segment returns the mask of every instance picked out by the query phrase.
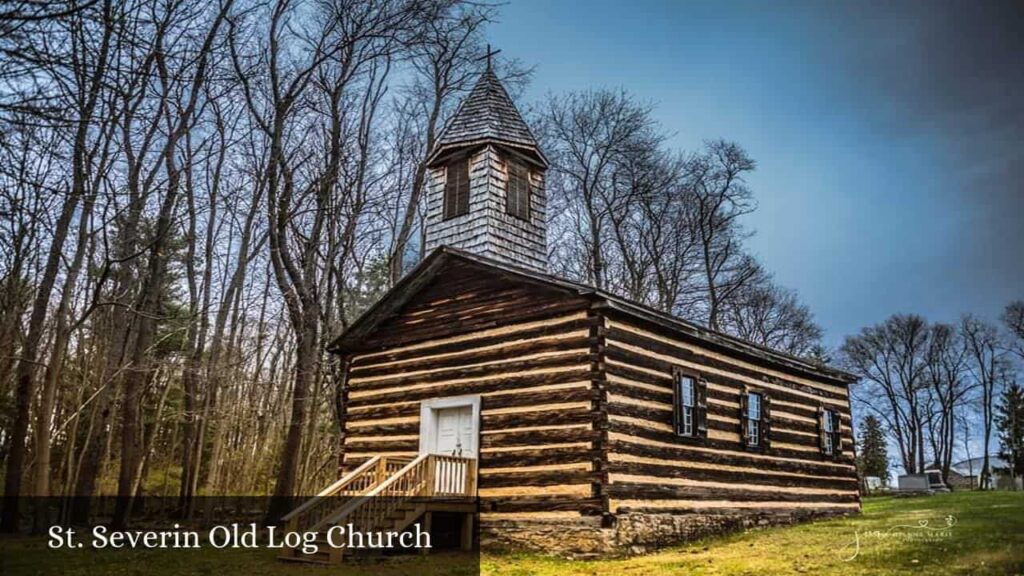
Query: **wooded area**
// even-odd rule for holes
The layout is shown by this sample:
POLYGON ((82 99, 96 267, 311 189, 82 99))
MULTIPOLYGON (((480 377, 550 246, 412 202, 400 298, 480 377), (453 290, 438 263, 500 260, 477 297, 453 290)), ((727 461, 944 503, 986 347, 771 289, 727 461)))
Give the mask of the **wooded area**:
MULTIPOLYGON (((992 487, 992 456, 998 454, 1006 461, 1010 479, 1024 475, 1024 403, 1019 385, 1024 351, 1024 302, 1009 303, 1001 318, 1001 327, 966 314, 956 324, 932 323, 917 315, 894 315, 878 325, 866 327, 859 334, 847 337, 839 352, 841 364, 862 379, 853 389, 854 404, 869 418, 877 419, 868 426, 886 432, 896 446, 899 465, 908 475, 938 469, 946 482, 955 458, 981 457, 982 463, 977 473, 980 487, 992 487)), ((871 476, 886 472, 885 446, 865 438, 864 444, 872 446, 864 455, 871 476)))
MULTIPOLYGON (((500 6, 459 0, 177 0, 7 2, 0 13, 0 449, 4 479, 3 530, 16 530, 18 496, 173 495, 188 514, 199 494, 307 495, 337 476, 339 439, 334 400, 340 366, 325 345, 423 257, 425 160, 442 126, 484 67, 484 33, 500 6)), ((738 144, 713 140, 692 154, 672 151, 649 106, 625 92, 599 90, 552 96, 537 106, 531 125, 552 163, 548 176, 550 270, 753 341, 822 360, 821 331, 794 292, 778 286, 746 248, 742 218, 757 206, 744 178, 756 165, 738 144)), ((496 60, 494 69, 514 92, 529 82, 530 70, 514 60, 496 60)), ((911 445, 923 445, 924 413, 914 412, 911 445)), ((992 354, 980 332, 975 356, 985 363, 992 354)), ((121 500, 114 523, 127 522, 132 500, 121 500)), ((89 514, 81 506, 70 512, 77 521, 89 514)), ((988 381, 1002 377, 988 366, 988 381)))

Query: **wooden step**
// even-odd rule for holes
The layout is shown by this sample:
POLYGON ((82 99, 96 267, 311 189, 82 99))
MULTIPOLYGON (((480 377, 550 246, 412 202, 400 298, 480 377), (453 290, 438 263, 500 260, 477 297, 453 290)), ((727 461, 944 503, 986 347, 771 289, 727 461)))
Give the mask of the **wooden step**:
POLYGON ((322 565, 330 565, 329 556, 325 558, 321 558, 312 556, 290 556, 283 554, 276 557, 280 561, 298 563, 322 565))

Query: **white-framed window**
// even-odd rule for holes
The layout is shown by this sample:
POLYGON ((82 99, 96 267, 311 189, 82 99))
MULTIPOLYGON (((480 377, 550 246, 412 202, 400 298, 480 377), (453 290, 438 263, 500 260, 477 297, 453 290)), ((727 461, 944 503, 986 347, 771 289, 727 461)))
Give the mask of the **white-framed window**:
POLYGON ((747 424, 746 437, 747 445, 753 447, 761 445, 762 419, 762 397, 760 393, 750 392, 747 396, 747 409, 746 420, 747 424))
POLYGON ((692 437, 696 435, 696 383, 693 377, 685 375, 678 375, 676 378, 676 384, 677 388, 676 393, 677 404, 676 409, 676 433, 681 436, 692 437))
POLYGON ((835 412, 830 409, 823 409, 822 412, 822 452, 827 455, 833 455, 835 452, 835 442, 837 430, 835 428, 836 419, 835 412))
POLYGON ((819 408, 821 416, 821 453, 827 456, 839 456, 843 451, 843 435, 840 422, 840 414, 835 410, 827 408, 819 408))

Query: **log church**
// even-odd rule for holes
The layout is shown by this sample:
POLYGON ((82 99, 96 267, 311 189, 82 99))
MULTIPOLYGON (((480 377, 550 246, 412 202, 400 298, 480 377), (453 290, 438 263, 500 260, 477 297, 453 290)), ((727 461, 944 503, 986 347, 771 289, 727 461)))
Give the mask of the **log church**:
POLYGON ((366 528, 404 525, 443 510, 465 512, 463 544, 508 547, 578 555, 631 553, 727 530, 859 511, 848 389, 852 376, 716 332, 592 287, 547 274, 545 177, 548 161, 497 76, 487 69, 443 131, 430 154, 426 240, 429 255, 329 346, 346 368, 338 399, 343 429, 343 478, 287 517, 294 526, 305 529, 354 520, 366 528), (321 497, 340 494, 377 496, 334 509, 321 497))

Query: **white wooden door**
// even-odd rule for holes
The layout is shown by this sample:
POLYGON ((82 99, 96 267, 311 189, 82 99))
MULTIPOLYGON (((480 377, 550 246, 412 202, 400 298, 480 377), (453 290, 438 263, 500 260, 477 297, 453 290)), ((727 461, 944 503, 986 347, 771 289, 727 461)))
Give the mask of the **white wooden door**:
MULTIPOLYGON (((472 417, 472 406, 456 407, 439 409, 436 414, 437 431, 435 453, 447 456, 460 456, 466 458, 475 458, 473 435, 477 432, 472 417)), ((466 485, 466 475, 469 469, 464 461, 441 461, 436 462, 437 467, 434 471, 434 489, 436 494, 462 494, 466 485)))
POLYGON ((472 418, 472 406, 459 406, 461 407, 445 408, 439 409, 436 416, 437 428, 435 453, 445 455, 475 458, 473 436, 475 432, 475 428, 472 418))

